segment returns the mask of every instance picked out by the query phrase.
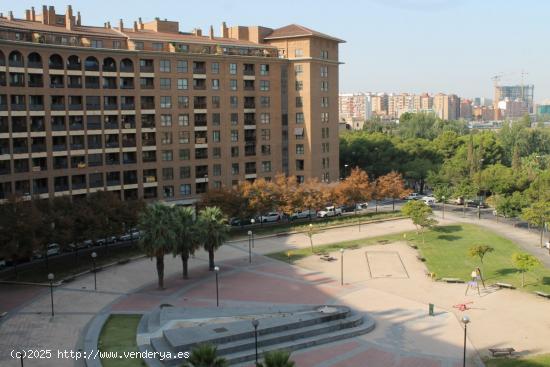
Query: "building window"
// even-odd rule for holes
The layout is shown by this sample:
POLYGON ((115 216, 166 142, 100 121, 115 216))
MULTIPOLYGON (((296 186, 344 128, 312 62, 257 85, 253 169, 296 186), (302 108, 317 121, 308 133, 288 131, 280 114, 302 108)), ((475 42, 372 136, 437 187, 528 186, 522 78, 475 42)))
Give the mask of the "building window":
POLYGON ((260 75, 264 76, 269 75, 269 65, 267 64, 260 64, 260 75))
POLYGON ((171 79, 169 78, 160 78, 160 89, 171 89, 171 79))
POLYGON ((189 166, 181 166, 180 169, 180 179, 187 179, 191 177, 191 170, 189 166))
POLYGON ((121 42, 117 40, 114 40, 113 43, 113 49, 121 49, 121 42))
POLYGON ((263 172, 271 172, 271 161, 262 161, 261 166, 262 173, 263 172))
POLYGON ((231 125, 236 126, 234 125, 238 125, 238 113, 231 113, 230 118, 231 125))
POLYGON ((161 144, 165 145, 172 144, 172 133, 170 132, 162 132, 161 135, 161 144))
POLYGON ((220 66, 218 62, 212 62, 211 65, 211 73, 215 74, 219 74, 219 72, 220 66))
POLYGON ((238 108, 238 100, 237 96, 230 96, 230 104, 231 108, 238 108))
POLYGON ((320 54, 320 58, 323 59, 328 59, 328 51, 326 50, 321 50, 320 54))
POLYGON ((178 96, 178 108, 189 108, 189 97, 187 96, 178 96))
POLYGON ((328 139, 329 137, 329 129, 327 126, 326 128, 322 128, 322 138, 325 139, 325 138, 328 139))
POLYGON ((262 141, 269 141, 270 139, 270 129, 262 129, 261 132, 261 137, 262 141))
POLYGON ((260 90, 263 91, 269 91, 270 87, 270 84, 268 80, 260 80, 260 90))
POLYGON ((160 119, 161 125, 161 126, 166 127, 168 127, 172 126, 172 115, 166 114, 162 114, 160 119))
POLYGON ((329 121, 329 113, 327 112, 322 112, 321 115, 321 122, 324 123, 328 123, 329 121))
POLYGON ((219 147, 213 147, 213 158, 221 158, 221 148, 219 147))
POLYGON ((155 51, 163 51, 164 47, 163 43, 155 42, 153 42, 152 45, 152 49, 155 51))
POLYGON ((180 131, 179 134, 179 143, 182 144, 188 144, 190 141, 190 135, 188 131, 180 131))
POLYGON ((261 107, 267 108, 270 107, 270 97, 268 96, 260 96, 260 103, 261 107))
POLYGON ((327 169, 329 168, 330 162, 330 161, 328 157, 326 158, 322 158, 322 167, 323 169, 327 169))
POLYGON ((214 130, 212 133, 212 141, 215 142, 220 142, 221 139, 220 132, 219 130, 214 130))
POLYGON ((161 157, 162 161, 172 161, 173 159, 173 154, 172 150, 165 150, 161 151, 161 157))
POLYGON ((232 163, 231 170, 231 174, 234 175, 238 175, 239 173, 239 163, 232 163))
POLYGON ((321 66, 320 69, 320 76, 323 77, 328 77, 328 66, 321 66))
POLYGON ((296 124, 303 124, 304 122, 304 114, 301 112, 297 113, 296 114, 296 124))
POLYGON ((161 96, 160 99, 160 107, 163 108, 171 108, 171 96, 161 96))
POLYGON ((327 97, 321 97, 321 107, 324 108, 328 108, 329 106, 329 98, 327 97))
POLYGON ((164 167, 166 168, 162 168, 162 174, 163 180, 173 180, 173 168, 169 167, 164 167))
POLYGON ((295 75, 298 76, 303 73, 303 65, 299 64, 297 64, 297 66, 296 64, 294 68, 295 72, 295 75))
POLYGON ((218 96, 212 96, 212 108, 220 108, 220 97, 218 96))
POLYGON ((160 60, 160 66, 159 64, 160 72, 170 72, 170 60, 160 60))
POLYGON ((101 40, 94 40, 92 39, 90 44, 91 48, 103 48, 103 41, 101 40))
POLYGON ((268 113, 261 113, 260 116, 260 122, 263 124, 269 124, 270 122, 270 114, 268 113))
POLYGON ((179 159, 182 160, 189 160, 190 158, 190 150, 188 149, 180 149, 179 152, 179 159))
POLYGON ((180 195, 183 196, 187 196, 191 195, 191 185, 189 184, 181 184, 180 187, 180 195))
POLYGON ((220 83, 219 79, 212 79, 211 83, 212 87, 211 85, 212 90, 219 90, 220 84, 220 83))
POLYGON ((163 186, 163 192, 164 198, 170 198, 174 197, 174 190, 173 186, 163 186))
POLYGON ((328 91, 328 81, 322 81, 321 84, 321 91, 325 92, 328 91))
POLYGON ((219 126, 221 122, 221 117, 220 113, 213 113, 212 116, 212 125, 215 126, 219 126))
POLYGON ((303 98, 299 96, 297 97, 296 98, 296 107, 299 108, 303 107, 303 98))
POLYGON ((231 130, 231 142, 238 142, 238 130, 231 130))
POLYGON ((296 48, 294 54, 295 52, 295 57, 302 57, 303 55, 303 50, 300 48, 296 48))
POLYGON ((178 79, 177 82, 177 89, 180 90, 187 90, 188 88, 188 79, 178 79))
POLYGON ((322 143, 322 152, 325 153, 329 153, 329 144, 327 141, 326 143, 322 143))
POLYGON ((180 73, 187 73, 188 71, 188 62, 185 60, 178 60, 177 63, 177 72, 180 73))
POLYGON ((181 127, 189 126, 189 114, 179 114, 178 117, 178 125, 181 127))
POLYGON ((261 145, 261 151, 262 155, 270 155, 271 153, 270 145, 261 145))
POLYGON ((301 155, 304 154, 304 145, 302 144, 297 144, 296 147, 296 153, 297 155, 301 155))
POLYGON ((143 50, 144 48, 144 43, 140 41, 134 41, 134 46, 135 50, 143 50))
POLYGON ((303 81, 296 81, 295 83, 295 87, 296 91, 302 91, 303 89, 303 81))
POLYGON ((233 75, 236 75, 237 73, 237 65, 236 63, 233 63, 229 64, 229 73, 233 75))
POLYGON ((237 80, 235 79, 231 79, 230 82, 230 89, 234 91, 236 91, 238 87, 237 82, 237 80))
POLYGON ((221 176, 221 165, 219 164, 214 164, 213 167, 213 176, 221 176))

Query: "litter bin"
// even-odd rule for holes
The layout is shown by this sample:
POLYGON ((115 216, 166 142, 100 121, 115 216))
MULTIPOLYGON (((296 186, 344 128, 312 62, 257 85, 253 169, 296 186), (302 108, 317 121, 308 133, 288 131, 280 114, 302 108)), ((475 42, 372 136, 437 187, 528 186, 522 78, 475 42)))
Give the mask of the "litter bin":
POLYGON ((430 303, 429 306, 429 314, 430 316, 434 316, 434 304, 430 303))

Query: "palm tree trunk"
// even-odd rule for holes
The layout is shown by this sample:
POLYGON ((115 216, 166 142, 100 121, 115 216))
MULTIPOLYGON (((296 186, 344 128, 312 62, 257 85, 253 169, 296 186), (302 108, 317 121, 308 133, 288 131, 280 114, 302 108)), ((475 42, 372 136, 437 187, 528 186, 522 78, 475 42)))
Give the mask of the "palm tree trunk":
POLYGON ((160 289, 164 289, 164 254, 160 254, 156 256, 156 265, 158 277, 158 288, 160 289))
POLYGON ((184 251, 184 252, 181 253, 182 267, 182 278, 184 279, 188 279, 188 265, 189 253, 184 251))
POLYGON ((209 248, 208 250, 209 256, 209 270, 212 271, 213 271, 215 266, 214 261, 214 250, 213 248, 209 248))

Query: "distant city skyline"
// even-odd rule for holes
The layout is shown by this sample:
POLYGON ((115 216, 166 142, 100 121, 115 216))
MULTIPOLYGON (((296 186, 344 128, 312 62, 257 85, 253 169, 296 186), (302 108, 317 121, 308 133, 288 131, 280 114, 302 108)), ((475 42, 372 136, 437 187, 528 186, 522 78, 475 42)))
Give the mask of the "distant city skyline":
POLYGON ((37 8, 44 4, 53 5, 63 11, 68 3, 85 15, 84 23, 100 26, 108 20, 115 25, 121 14, 128 25, 144 14, 149 14, 144 20, 160 17, 180 21, 182 30, 190 31, 197 26, 205 30, 212 24, 216 31, 223 20, 230 25, 266 25, 276 28, 293 22, 347 40, 341 45, 340 92, 376 91, 422 93, 453 93, 470 98, 477 97, 492 97, 493 91, 492 76, 504 73, 501 84, 512 85, 521 83, 521 70, 528 72, 523 83, 535 84, 535 101, 540 102, 550 98, 550 70, 547 66, 546 38, 547 16, 550 12, 550 3, 533 0, 517 1, 488 0, 483 2, 472 0, 367 0, 360 3, 351 0, 337 1, 297 1, 280 0, 277 7, 263 8, 256 2, 215 0, 195 4, 191 9, 183 2, 168 0, 162 3, 125 1, 109 2, 105 0, 87 1, 47 0, 37 1, 21 0, 17 2, 5 2, 0 6, 3 13, 13 9, 17 18, 23 17, 25 9, 31 6, 37 8), (109 8, 109 15, 105 16, 105 8, 109 8))

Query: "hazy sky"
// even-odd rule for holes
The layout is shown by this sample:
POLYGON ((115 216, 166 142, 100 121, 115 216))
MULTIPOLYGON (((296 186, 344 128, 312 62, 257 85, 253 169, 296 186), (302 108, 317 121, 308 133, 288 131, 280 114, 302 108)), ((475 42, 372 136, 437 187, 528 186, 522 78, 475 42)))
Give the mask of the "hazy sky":
MULTIPOLYGON (((66 5, 70 2, 75 10, 81 10, 84 24, 101 25, 108 20, 115 26, 121 16, 128 25, 141 16, 145 21, 157 16, 179 21, 181 30, 188 31, 197 26, 206 30, 212 23, 217 34, 222 20, 229 25, 261 25, 276 27, 297 23, 346 40, 341 46, 341 67, 340 90, 344 92, 365 91, 410 92, 453 92, 466 97, 483 96, 492 97, 492 75, 506 73, 501 83, 521 83, 521 70, 528 72, 524 82, 535 83, 535 100, 540 101, 550 97, 550 71, 548 39, 550 1, 538 0, 287 0, 268 1, 234 0, 164 0, 160 1, 126 0, 49 0, 59 12, 64 12, 66 5)), ((17 17, 23 17, 24 9, 34 6, 39 12, 43 2, 0 0, 0 11, 14 10, 17 17)))

